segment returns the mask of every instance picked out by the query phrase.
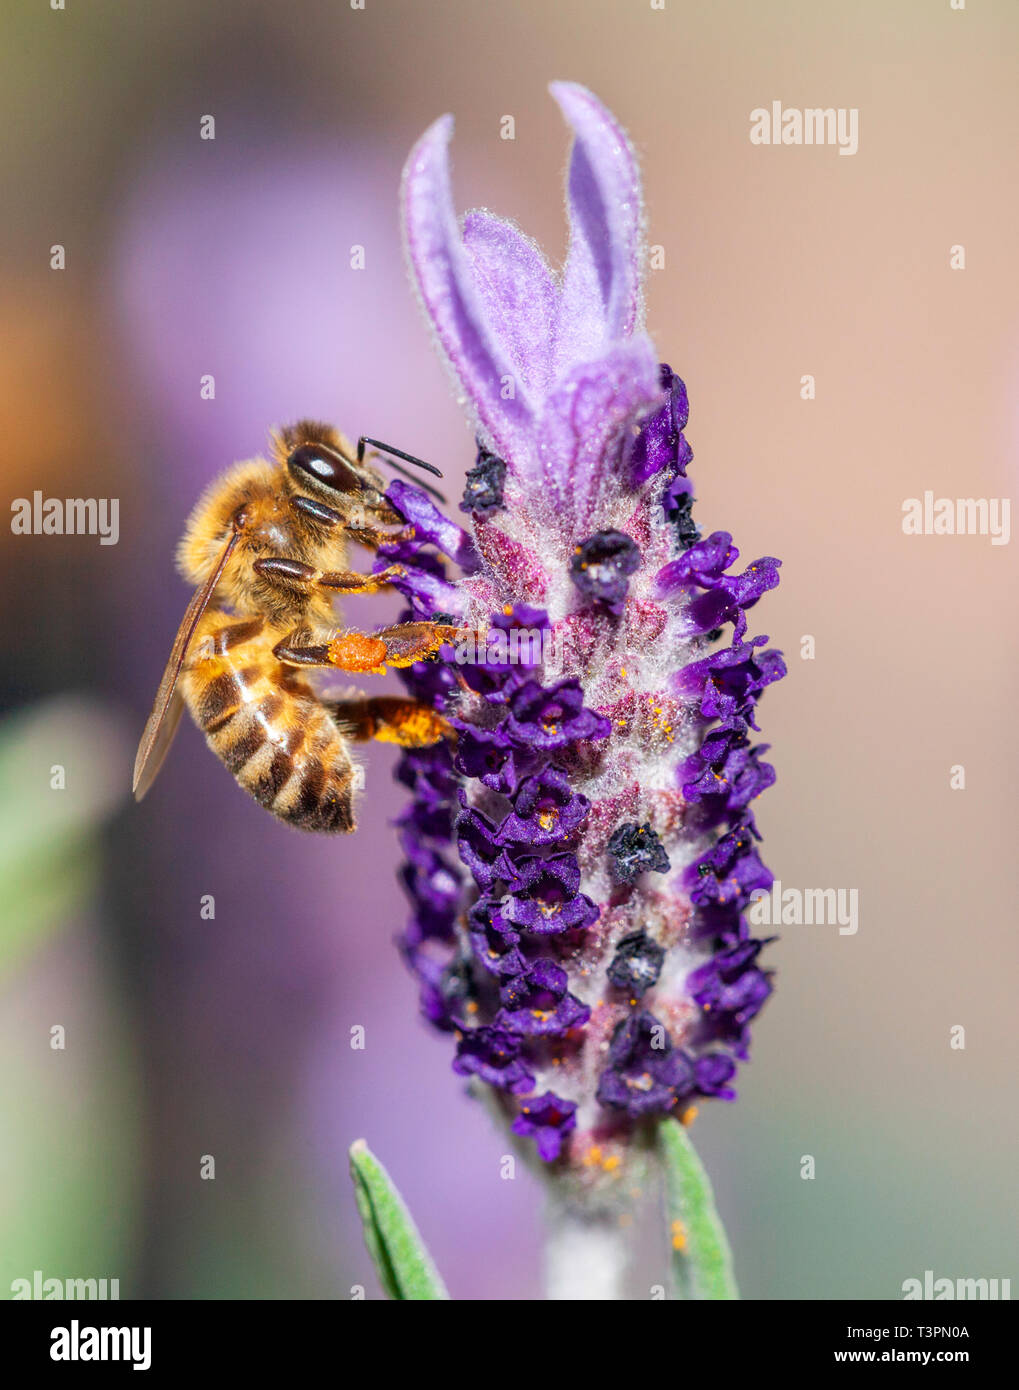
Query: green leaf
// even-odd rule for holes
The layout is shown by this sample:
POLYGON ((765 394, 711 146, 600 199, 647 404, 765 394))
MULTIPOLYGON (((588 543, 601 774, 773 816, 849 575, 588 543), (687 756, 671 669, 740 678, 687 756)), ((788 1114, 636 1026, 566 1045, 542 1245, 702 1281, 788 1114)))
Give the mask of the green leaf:
POLYGON ((385 1169, 368 1148, 364 1140, 358 1140, 350 1147, 350 1163, 356 1198, 363 1225, 365 1242, 387 1296, 399 1300, 449 1300, 449 1295, 402 1198, 385 1169))
POLYGON ((676 1119, 668 1118, 659 1126, 659 1141, 664 1165, 674 1297, 681 1299, 708 1300, 733 1300, 739 1298, 733 1271, 730 1247, 716 1208, 711 1184, 683 1126, 676 1119))

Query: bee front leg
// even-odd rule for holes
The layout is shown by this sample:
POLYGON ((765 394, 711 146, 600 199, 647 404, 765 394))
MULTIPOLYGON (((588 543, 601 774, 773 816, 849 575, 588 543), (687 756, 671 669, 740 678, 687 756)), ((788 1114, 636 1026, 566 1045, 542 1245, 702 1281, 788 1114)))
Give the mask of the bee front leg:
MULTIPOLYGON (((346 538, 375 551, 383 544, 394 544, 414 539, 416 529, 411 525, 404 525, 401 530, 395 532, 385 531, 372 525, 351 525, 346 528, 346 538)), ((382 518, 390 524, 395 524, 403 521, 399 514, 393 513, 392 518, 382 518)))
POLYGON ((463 630, 452 625, 429 622, 407 622, 389 627, 372 634, 353 631, 342 634, 325 643, 307 645, 297 632, 290 634, 274 647, 274 655, 284 664, 334 668, 349 672, 382 674, 387 667, 405 667, 435 654, 443 644, 455 642, 463 630))
MULTIPOLYGON (((405 522, 404 517, 384 499, 380 504, 368 508, 356 503, 353 510, 340 511, 312 498, 299 495, 292 498, 292 506, 304 517, 329 528, 342 527, 346 533, 356 539, 360 539, 359 533, 378 537, 377 543, 400 538, 380 530, 372 522, 388 526, 399 525, 405 522)), ((363 541, 366 545, 372 542, 363 541)))

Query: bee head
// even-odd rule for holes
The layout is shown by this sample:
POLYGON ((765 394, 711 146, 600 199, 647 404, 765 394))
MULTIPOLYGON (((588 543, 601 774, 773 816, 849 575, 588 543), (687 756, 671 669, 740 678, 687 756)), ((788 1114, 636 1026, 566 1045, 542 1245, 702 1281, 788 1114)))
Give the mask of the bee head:
POLYGON ((347 498, 355 497, 369 508, 377 507, 382 500, 378 479, 373 476, 371 471, 355 462, 343 449, 338 436, 329 427, 304 422, 281 432, 278 438, 279 453, 290 477, 296 485, 327 501, 330 494, 344 494, 347 498))

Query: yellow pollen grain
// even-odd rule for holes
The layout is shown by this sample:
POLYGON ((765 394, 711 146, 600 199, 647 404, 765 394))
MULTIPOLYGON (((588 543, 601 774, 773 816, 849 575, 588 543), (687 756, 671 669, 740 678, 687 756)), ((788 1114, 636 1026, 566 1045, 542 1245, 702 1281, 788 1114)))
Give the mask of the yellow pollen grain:
POLYGON ((593 1166, 599 1164, 601 1160, 601 1149, 597 1146, 591 1146, 585 1153, 583 1157, 583 1162, 585 1166, 593 1166))
POLYGON ((612 1172, 620 1166, 621 1161, 618 1155, 612 1155, 603 1160, 602 1167, 605 1172, 612 1172))
POLYGON ((681 1251, 685 1250, 687 1243, 687 1236, 685 1228, 681 1221, 676 1220, 671 1223, 672 1247, 674 1250, 681 1251))
POLYGON ((697 1106, 690 1106, 685 1109, 680 1117, 681 1123, 685 1126, 692 1124, 699 1112, 697 1106))

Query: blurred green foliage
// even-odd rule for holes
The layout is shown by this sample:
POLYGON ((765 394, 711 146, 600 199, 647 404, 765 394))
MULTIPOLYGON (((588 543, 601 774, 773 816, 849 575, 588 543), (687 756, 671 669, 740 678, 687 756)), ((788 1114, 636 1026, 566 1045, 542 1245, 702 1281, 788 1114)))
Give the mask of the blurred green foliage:
POLYGON ((98 872, 97 834, 102 821, 118 799, 114 778, 120 737, 111 714, 98 705, 69 698, 49 702, 6 718, 0 730, 0 977, 87 903, 98 872))

